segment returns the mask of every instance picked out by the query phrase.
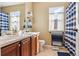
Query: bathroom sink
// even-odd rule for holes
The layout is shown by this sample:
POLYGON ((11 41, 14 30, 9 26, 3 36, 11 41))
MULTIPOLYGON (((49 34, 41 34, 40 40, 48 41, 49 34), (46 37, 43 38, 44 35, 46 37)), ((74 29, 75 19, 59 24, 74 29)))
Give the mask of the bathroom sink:
POLYGON ((32 35, 36 34, 36 32, 25 32, 27 33, 25 34, 32 35))
POLYGON ((3 35, 5 36, 1 36, 0 39, 1 40, 8 40, 15 39, 17 37, 14 35, 3 35))

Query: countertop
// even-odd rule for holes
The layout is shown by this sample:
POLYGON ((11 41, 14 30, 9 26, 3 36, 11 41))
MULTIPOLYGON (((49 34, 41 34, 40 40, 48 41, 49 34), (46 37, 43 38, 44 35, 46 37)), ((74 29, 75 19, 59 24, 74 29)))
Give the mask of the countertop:
POLYGON ((15 35, 8 35, 0 36, 0 56, 1 54, 1 48, 8 45, 16 42, 19 41, 23 40, 25 38, 29 37, 33 35, 39 34, 39 32, 26 32, 26 34, 25 32, 23 36, 15 35))
POLYGON ((5 35, 0 37, 0 48, 10 44, 24 39, 25 38, 30 37, 30 36, 38 34, 40 32, 26 32, 26 34, 25 32, 23 36, 15 35, 5 35))

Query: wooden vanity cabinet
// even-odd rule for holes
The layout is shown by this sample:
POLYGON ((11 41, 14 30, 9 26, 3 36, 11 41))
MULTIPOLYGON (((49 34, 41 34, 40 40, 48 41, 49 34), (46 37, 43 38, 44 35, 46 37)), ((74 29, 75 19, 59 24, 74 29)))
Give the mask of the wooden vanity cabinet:
POLYGON ((38 33, 37 35, 36 44, 36 54, 40 53, 39 52, 40 45, 39 44, 40 37, 38 33))
POLYGON ((30 37, 27 38, 21 41, 21 56, 30 56, 31 54, 31 50, 30 46, 31 48, 30 43, 30 37))
POLYGON ((11 44, 7 46, 1 48, 1 56, 19 56, 20 52, 19 54, 19 42, 17 42, 12 44, 11 44))
POLYGON ((39 51, 39 35, 34 35, 30 37, 27 37, 24 39, 20 41, 6 46, 1 48, 1 56, 33 56, 37 55, 37 54, 39 51))
POLYGON ((36 42, 37 36, 35 35, 34 34, 31 38, 31 55, 34 56, 37 54, 37 48, 36 50, 37 46, 37 40, 36 42))

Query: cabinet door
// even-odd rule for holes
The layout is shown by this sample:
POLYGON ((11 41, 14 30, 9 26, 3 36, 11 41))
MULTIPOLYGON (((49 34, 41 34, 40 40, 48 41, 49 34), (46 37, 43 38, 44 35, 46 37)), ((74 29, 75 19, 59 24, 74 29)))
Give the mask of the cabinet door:
POLYGON ((1 55, 4 56, 19 56, 19 42, 15 43, 14 43, 5 47, 1 48, 1 55))
POLYGON ((31 52, 32 56, 36 55, 36 45, 37 47, 36 43, 36 39, 37 37, 36 36, 32 36, 31 43, 31 47, 32 51, 31 52))
POLYGON ((30 56, 30 37, 25 39, 21 42, 21 56, 30 56))

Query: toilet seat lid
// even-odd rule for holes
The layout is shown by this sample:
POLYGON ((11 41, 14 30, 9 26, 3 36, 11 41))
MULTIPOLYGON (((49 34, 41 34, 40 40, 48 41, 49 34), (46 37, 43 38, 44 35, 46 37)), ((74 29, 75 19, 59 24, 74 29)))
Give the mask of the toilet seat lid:
POLYGON ((40 43, 45 43, 45 40, 39 40, 40 43))

